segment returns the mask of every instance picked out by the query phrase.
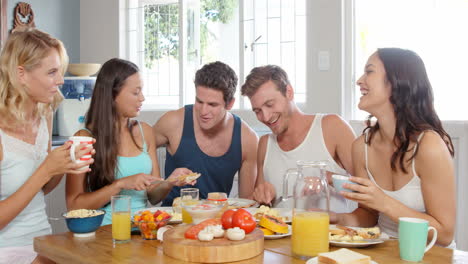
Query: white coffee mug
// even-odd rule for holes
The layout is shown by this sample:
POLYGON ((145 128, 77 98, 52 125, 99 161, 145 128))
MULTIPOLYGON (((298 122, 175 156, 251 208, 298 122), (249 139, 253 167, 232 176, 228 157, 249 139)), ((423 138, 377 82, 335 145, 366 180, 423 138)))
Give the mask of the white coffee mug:
MULTIPOLYGON (((92 145, 93 143, 93 139, 92 137, 82 136, 73 136, 68 139, 73 142, 70 148, 70 157, 73 162, 78 163, 83 163, 87 161, 92 157, 90 152, 84 155, 79 159, 76 159, 75 154, 75 150, 78 145, 83 144, 87 144, 87 146, 92 145)), ((81 170, 86 170, 89 168, 89 164, 78 169, 81 170)))

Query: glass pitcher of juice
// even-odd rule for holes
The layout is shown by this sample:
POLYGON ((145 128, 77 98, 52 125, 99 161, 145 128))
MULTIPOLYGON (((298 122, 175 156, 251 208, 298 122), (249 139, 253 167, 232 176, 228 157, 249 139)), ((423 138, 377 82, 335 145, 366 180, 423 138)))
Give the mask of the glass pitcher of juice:
POLYGON ((284 177, 283 186, 283 201, 293 198, 292 242, 292 252, 294 256, 306 260, 317 255, 320 253, 329 251, 329 217, 330 197, 328 185, 326 179, 326 169, 327 163, 323 161, 297 161, 297 169, 289 169, 284 177), (296 175, 296 179, 292 197, 288 193, 288 182, 291 175, 296 175))

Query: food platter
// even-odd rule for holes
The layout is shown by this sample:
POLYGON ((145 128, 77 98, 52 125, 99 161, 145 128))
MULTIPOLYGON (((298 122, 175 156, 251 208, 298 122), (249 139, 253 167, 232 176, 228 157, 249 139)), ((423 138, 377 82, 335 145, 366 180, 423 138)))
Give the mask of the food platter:
POLYGON ((185 261, 207 263, 217 263, 238 261, 255 257, 263 253, 264 249, 264 236, 262 231, 257 229, 246 235, 245 239, 238 241, 234 241, 230 240, 225 237, 215 239, 211 241, 202 241, 184 238, 185 231, 193 225, 180 225, 165 232, 163 236, 163 250, 164 254, 176 259, 185 261))
MULTIPOLYGON (((357 248, 367 247, 370 246, 383 243, 386 240, 390 239, 389 235, 383 232, 382 232, 378 238, 374 239, 363 239, 355 241, 344 241, 334 240, 330 239, 329 241, 330 245, 338 247, 357 248)), ((365 228, 355 227, 347 227, 355 230, 358 231, 365 228)), ((330 225, 330 230, 333 229, 337 229, 336 225, 330 225)))

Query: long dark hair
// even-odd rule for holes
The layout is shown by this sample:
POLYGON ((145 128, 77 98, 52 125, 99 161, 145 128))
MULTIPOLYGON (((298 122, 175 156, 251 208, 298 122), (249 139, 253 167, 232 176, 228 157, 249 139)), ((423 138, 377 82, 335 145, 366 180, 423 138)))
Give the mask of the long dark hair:
MULTIPOLYGON (((420 133, 426 130, 432 130, 439 134, 444 141, 451 155, 454 156, 454 149, 451 138, 443 128, 440 120, 433 106, 433 94, 431 85, 422 60, 414 51, 396 48, 382 48, 377 50, 377 54, 383 63, 386 74, 386 80, 391 84, 391 94, 390 101, 393 106, 396 119, 395 135, 393 141, 397 149, 393 154, 391 158, 391 167, 395 172, 397 160, 403 173, 407 172, 404 166, 404 156, 409 150, 410 142, 416 142, 420 133)), ((372 137, 379 129, 378 121, 374 126, 371 123, 372 114, 366 121, 367 126, 365 130, 369 130, 369 136, 366 143, 370 145, 372 137)), ((408 162, 412 161, 417 153, 417 148, 415 153, 409 157, 408 162)))
MULTIPOLYGON (((119 117, 117 112, 115 100, 127 78, 140 71, 134 63, 116 58, 114 58, 104 63, 100 70, 97 77, 89 109, 86 115, 86 126, 91 132, 96 141, 94 147, 96 151, 94 157, 95 161, 91 166, 91 170, 87 175, 85 185, 85 190, 94 191, 112 183, 114 181, 117 167, 117 157, 120 144, 120 126, 119 117)), ((130 132, 134 124, 129 121, 127 125, 130 132)), ((136 142, 132 133, 130 133, 136 146, 141 149, 136 142)))

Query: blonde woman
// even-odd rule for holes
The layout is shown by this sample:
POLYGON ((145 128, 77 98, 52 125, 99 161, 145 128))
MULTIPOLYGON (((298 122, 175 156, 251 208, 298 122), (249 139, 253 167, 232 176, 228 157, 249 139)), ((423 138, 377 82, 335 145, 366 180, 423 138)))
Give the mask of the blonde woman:
MULTIPOLYGON (((12 33, 6 42, 0 56, 0 213, 0 263, 47 263, 49 260, 36 254, 32 246, 34 237, 51 233, 51 228, 46 215, 44 196, 55 188, 60 181, 64 173, 83 173, 78 170, 83 164, 77 165, 70 160, 69 154, 70 142, 51 151, 51 136, 53 112, 63 98, 58 88, 63 82, 63 75, 68 63, 68 57, 62 42, 41 31, 34 29, 26 29, 22 31, 12 33)), ((90 147, 78 146, 77 157, 94 150, 90 147)), ((91 158, 86 164, 94 163, 91 158)))

